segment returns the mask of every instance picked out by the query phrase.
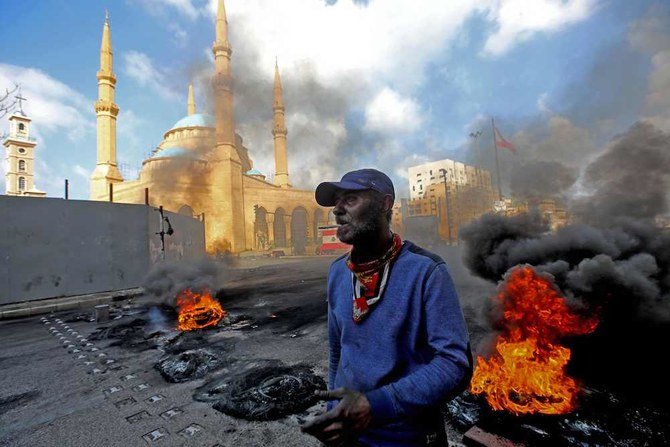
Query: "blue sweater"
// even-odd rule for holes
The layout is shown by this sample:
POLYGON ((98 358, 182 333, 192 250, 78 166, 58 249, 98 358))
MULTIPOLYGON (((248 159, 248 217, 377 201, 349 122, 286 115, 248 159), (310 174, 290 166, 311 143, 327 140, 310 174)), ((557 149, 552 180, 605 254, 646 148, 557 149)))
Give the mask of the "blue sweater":
MULTIPOLYGON (((372 426, 358 439, 371 446, 406 446, 425 445, 427 434, 435 432, 441 425, 440 404, 463 390, 472 374, 472 359, 470 355, 467 330, 454 286, 445 264, 441 258, 407 241, 393 264, 383 297, 359 325, 353 322, 353 289, 351 272, 347 267, 343 256, 331 265, 328 278, 328 298, 329 306, 328 323, 330 347, 329 389, 342 387, 364 392, 372 408, 372 426)), ((329 409, 336 403, 330 401, 329 409)))

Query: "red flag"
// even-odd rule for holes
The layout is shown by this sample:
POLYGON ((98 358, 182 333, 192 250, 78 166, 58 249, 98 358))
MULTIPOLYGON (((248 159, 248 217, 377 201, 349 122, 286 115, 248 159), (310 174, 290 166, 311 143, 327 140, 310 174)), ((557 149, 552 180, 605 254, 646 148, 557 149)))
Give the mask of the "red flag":
POLYGON ((510 150, 513 154, 517 154, 515 148, 512 143, 511 143, 504 138, 501 134, 497 127, 494 126, 495 138, 495 143, 498 148, 506 148, 510 150))

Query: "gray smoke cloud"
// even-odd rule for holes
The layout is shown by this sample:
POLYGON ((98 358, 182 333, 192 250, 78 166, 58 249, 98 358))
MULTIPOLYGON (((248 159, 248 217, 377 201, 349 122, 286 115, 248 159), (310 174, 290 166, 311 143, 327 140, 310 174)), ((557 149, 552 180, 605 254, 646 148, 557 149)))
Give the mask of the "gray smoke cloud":
POLYGON ((226 278, 227 267, 225 263, 218 262, 205 258, 195 262, 172 262, 156 263, 143 281, 145 293, 166 305, 174 307, 176 303, 176 298, 180 291, 187 289, 194 291, 210 290, 214 295, 221 288, 226 278))
POLYGON ((635 124, 624 134, 619 137, 585 169, 582 181, 582 186, 587 194, 572 201, 572 213, 583 221, 606 224, 618 217, 653 218, 668 212, 668 200, 667 193, 670 187, 670 135, 659 130, 649 123, 640 122, 635 124))
POLYGON ((632 23, 629 28, 628 40, 631 46, 637 50, 651 56, 651 72, 649 73, 646 93, 644 114, 645 118, 666 132, 670 132, 670 9, 667 5, 656 3, 651 5, 645 15, 632 23))
POLYGON ((526 199, 533 198, 539 198, 562 197, 566 192, 577 180, 578 174, 576 170, 568 167, 556 161, 550 161, 533 160, 518 165, 513 168, 510 174, 510 189, 513 196, 526 199))
MULTIPOLYGON (((310 61, 302 61, 286 66, 279 59, 278 63, 282 82, 286 124, 288 131, 287 140, 289 171, 292 184, 299 188, 312 187, 324 179, 339 177, 342 171, 356 167, 360 158, 376 149, 371 145, 351 144, 352 138, 362 127, 354 123, 346 123, 346 119, 351 110, 361 107, 362 95, 367 85, 365 80, 355 77, 339 77, 327 85, 318 77, 314 67, 310 61)), ((236 129, 242 137, 256 168, 260 168, 270 181, 274 174, 273 110, 274 67, 262 67, 255 43, 248 36, 253 34, 250 23, 240 16, 229 30, 234 52, 231 61, 236 129)), ((213 61, 204 57, 193 63, 189 70, 189 76, 196 81, 197 90, 204 93, 203 109, 213 115, 213 92, 211 84, 213 61)))

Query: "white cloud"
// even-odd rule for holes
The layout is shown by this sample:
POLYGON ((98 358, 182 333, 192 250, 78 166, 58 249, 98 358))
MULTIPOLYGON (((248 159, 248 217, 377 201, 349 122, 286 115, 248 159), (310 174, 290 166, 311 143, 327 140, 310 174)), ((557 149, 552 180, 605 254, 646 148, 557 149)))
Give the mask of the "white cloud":
POLYGON ((85 181, 89 181, 91 175, 91 171, 88 169, 78 164, 75 164, 72 168, 73 172, 83 178, 85 181))
POLYGON ((422 120, 420 108, 416 101, 410 98, 405 98, 390 88, 386 87, 379 92, 367 105, 365 111, 365 128, 370 131, 384 133, 408 133, 416 130, 420 127, 422 120))
MULTIPOLYGON (((461 28, 473 13, 485 13, 496 31, 486 40, 485 53, 499 55, 538 32, 555 32, 587 18, 596 8, 597 0, 449 0, 422 0, 420 7, 412 0, 394 0, 372 1, 365 5, 356 4, 351 0, 340 0, 331 5, 318 0, 227 0, 226 7, 232 43, 243 39, 252 42, 259 55, 260 66, 270 71, 276 54, 288 66, 307 60, 313 62, 320 77, 327 79, 349 75, 363 75, 377 81, 393 81, 394 85, 413 86, 420 82, 425 63, 449 45, 462 38, 461 28)), ((210 0, 209 11, 211 17, 215 15, 217 0, 210 0)))
POLYGON ((516 44, 527 40, 539 32, 554 32, 559 31, 570 25, 577 23, 589 17, 597 7, 597 0, 498 0, 493 2, 493 6, 489 11, 489 17, 497 26, 497 31, 487 39, 484 49, 485 53, 496 56, 503 54, 516 44))
POLYGON ((65 133, 71 141, 80 141, 86 134, 95 131, 95 115, 93 111, 93 102, 80 93, 38 69, 4 64, 0 63, 0 91, 17 83, 22 87, 21 94, 27 99, 23 104, 23 108, 26 113, 34 121, 30 132, 42 143, 44 134, 65 133))
POLYGON ((551 109, 549 108, 548 103, 549 96, 548 92, 543 92, 538 98, 536 104, 537 102, 537 107, 540 112, 547 113, 552 113, 551 109))
POLYGON ((165 16, 168 10, 172 9, 184 16, 192 20, 198 17, 201 11, 195 4, 194 0, 138 0, 136 3, 141 6, 152 14, 159 16, 165 16))
POLYGON ((179 95, 170 86, 169 76, 162 70, 154 66, 153 62, 149 56, 143 53, 132 50, 123 54, 124 68, 125 74, 136 81, 142 86, 150 88, 163 97, 169 100, 179 100, 179 95))
MULTIPOLYGON (((467 0, 424 0, 419 8, 415 2, 404 0, 373 1, 366 6, 356 4, 349 0, 341 0, 332 5, 316 0, 247 0, 225 2, 233 48, 242 41, 247 45, 253 45, 259 56, 259 66, 270 74, 277 54, 285 67, 297 65, 307 60, 313 64, 320 79, 330 80, 347 76, 362 76, 369 80, 390 81, 403 86, 414 86, 420 81, 425 63, 439 52, 452 39, 470 14, 477 10, 477 4, 467 0)), ((216 0, 211 0, 209 13, 214 16, 216 9, 216 0)))
POLYGON ((168 30, 173 33, 173 40, 177 46, 181 48, 185 48, 188 42, 188 33, 180 26, 176 23, 170 21, 167 25, 168 30))

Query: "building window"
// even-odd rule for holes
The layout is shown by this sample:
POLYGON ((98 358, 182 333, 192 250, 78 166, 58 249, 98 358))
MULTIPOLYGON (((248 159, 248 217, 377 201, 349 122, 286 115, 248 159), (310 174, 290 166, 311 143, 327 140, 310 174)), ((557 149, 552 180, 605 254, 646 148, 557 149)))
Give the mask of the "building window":
POLYGON ((22 154, 26 152, 27 151, 23 148, 19 148, 18 151, 18 152, 22 154))
POLYGON ((432 177, 433 174, 433 170, 430 170, 430 174, 432 177))
POLYGON ((25 129, 25 127, 24 123, 19 123, 19 131, 24 131, 25 129))
POLYGON ((26 186, 26 181, 24 177, 19 177, 18 182, 18 189, 21 191, 25 190, 26 186))
POLYGON ((18 165, 18 170, 22 172, 25 172, 26 170, 26 162, 23 160, 19 160, 18 165))
POLYGON ((412 186, 412 191, 415 191, 415 185, 412 186))

